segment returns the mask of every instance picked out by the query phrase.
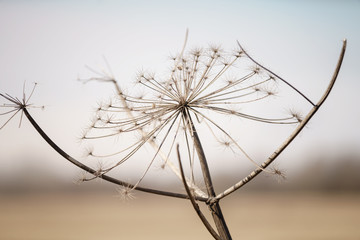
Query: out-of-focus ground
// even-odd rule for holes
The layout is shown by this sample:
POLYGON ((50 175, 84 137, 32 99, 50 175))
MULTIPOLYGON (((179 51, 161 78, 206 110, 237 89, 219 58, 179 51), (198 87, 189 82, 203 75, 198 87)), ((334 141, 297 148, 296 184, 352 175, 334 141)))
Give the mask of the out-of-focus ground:
MULTIPOLYGON (((138 194, 136 199, 124 202, 110 194, 82 193, 60 193, 56 194, 32 194, 13 196, 2 196, 0 200, 0 239, 14 240, 23 239, 31 240, 98 239, 211 239, 195 213, 188 201, 138 194)), ((273 193, 267 192, 251 192, 253 193, 238 194, 222 202, 223 211, 234 239, 245 239, 249 240, 262 239, 313 239, 336 240, 341 239, 356 240, 360 239, 360 194, 353 194, 302 192, 273 193)))
MULTIPOLYGON (((2 179, 0 186, 0 240, 28 240, 127 239, 212 239, 198 218, 189 201, 135 192, 135 199, 123 201, 113 185, 98 181, 78 185, 73 183, 72 179, 60 180, 50 173, 39 171, 27 171, 28 175, 15 172, 2 179)), ((342 240, 360 240, 360 193, 359 158, 355 156, 351 158, 344 158, 329 164, 323 164, 327 159, 316 161, 299 172, 288 176, 287 180, 279 182, 264 173, 234 194, 221 201, 222 208, 234 240, 239 239, 253 240, 258 239, 277 240, 281 239, 342 240)), ((236 176, 213 175, 217 191, 236 181, 236 176)), ((183 191, 180 184, 168 183, 157 187, 183 191)), ((207 206, 201 208, 207 213, 207 206)))

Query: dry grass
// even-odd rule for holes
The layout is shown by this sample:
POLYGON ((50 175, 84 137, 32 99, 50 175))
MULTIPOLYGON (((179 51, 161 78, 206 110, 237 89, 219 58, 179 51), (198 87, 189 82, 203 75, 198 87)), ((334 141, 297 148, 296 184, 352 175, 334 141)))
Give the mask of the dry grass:
MULTIPOLYGON (((83 195, 57 194, 55 195, 38 195, 0 196, 0 239, 13 240, 23 239, 30 240, 101 239, 211 239, 211 237, 193 211, 189 202, 182 200, 159 197, 149 197, 149 195, 137 195, 137 199, 122 203, 118 198, 104 194, 87 194, 83 195)), ((290 193, 283 194, 267 193, 247 193, 240 196, 235 196, 223 201, 223 210, 232 233, 234 239, 245 239, 249 240, 258 239, 296 239, 329 240, 333 239, 360 240, 360 195, 342 194, 290 193)))

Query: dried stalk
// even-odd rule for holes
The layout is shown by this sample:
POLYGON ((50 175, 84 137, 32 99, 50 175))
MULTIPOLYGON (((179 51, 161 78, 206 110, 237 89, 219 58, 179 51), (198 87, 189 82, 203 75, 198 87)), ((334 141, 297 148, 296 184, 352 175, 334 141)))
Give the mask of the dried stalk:
POLYGON ((344 56, 347 44, 347 39, 343 39, 343 45, 341 51, 334 73, 330 82, 326 90, 318 102, 313 107, 307 115, 301 122, 289 137, 285 141, 261 166, 261 168, 258 168, 252 172, 246 177, 223 192, 217 195, 212 201, 217 201, 225 197, 242 187, 253 179, 272 163, 280 154, 283 150, 287 148, 288 146, 296 137, 319 109, 326 99, 330 93, 334 85, 340 70, 341 66, 344 56))
MULTIPOLYGON (((23 109, 22 109, 25 115, 33 126, 46 142, 57 152, 67 160, 81 169, 95 176, 103 179, 114 184, 126 187, 133 188, 134 185, 114 178, 109 176, 105 174, 98 175, 98 171, 94 169, 87 166, 69 155, 64 151, 48 137, 48 136, 41 128, 32 117, 25 106, 23 109)), ((136 190, 159 195, 172 197, 179 198, 187 199, 188 197, 186 194, 176 193, 165 191, 158 190, 136 186, 136 190)), ((207 198, 200 197, 196 197, 197 200, 202 201, 207 201, 207 198)))
MULTIPOLYGON (((215 196, 215 192, 213 186, 211 177, 205 154, 195 127, 190 115, 188 109, 184 110, 184 116, 188 123, 189 130, 192 134, 193 139, 195 148, 199 159, 203 175, 204 180, 210 200, 215 196)), ((211 213, 220 236, 224 240, 232 240, 231 236, 220 207, 219 201, 211 201, 210 205, 211 213)))
POLYGON ((222 240, 218 234, 215 231, 207 220, 205 216, 204 216, 195 200, 194 196, 193 196, 189 187, 187 183, 185 175, 183 169, 180 154, 179 149, 179 145, 177 145, 177 154, 180 170, 181 175, 185 189, 194 208, 195 212, 196 212, 203 223, 204 225, 213 237, 217 240, 222 240))

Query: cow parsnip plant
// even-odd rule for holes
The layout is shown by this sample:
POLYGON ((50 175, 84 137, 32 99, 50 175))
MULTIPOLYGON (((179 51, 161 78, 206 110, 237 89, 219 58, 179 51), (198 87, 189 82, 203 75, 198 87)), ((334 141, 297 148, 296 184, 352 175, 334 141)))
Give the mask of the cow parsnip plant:
POLYGON ((138 73, 136 82, 142 93, 132 90, 123 90, 116 79, 110 74, 100 71, 95 77, 81 80, 85 83, 92 81, 112 83, 116 90, 116 96, 106 103, 99 104, 94 120, 81 137, 83 141, 96 143, 104 139, 115 138, 121 139, 112 152, 102 152, 96 148, 89 148, 87 155, 104 161, 96 168, 92 168, 69 155, 52 140, 48 136, 37 123, 28 111, 33 105, 29 103, 36 84, 28 97, 24 96, 19 99, 8 94, 0 93, 1 98, 6 101, 1 107, 1 116, 11 116, 2 123, 1 129, 19 112, 26 117, 49 145, 66 159, 85 171, 80 181, 87 181, 99 178, 120 186, 119 192, 126 197, 131 197, 134 190, 189 200, 206 228, 215 239, 232 239, 221 210, 220 201, 243 186, 263 171, 285 179, 283 171, 276 167, 268 167, 300 132, 324 102, 332 89, 340 69, 346 47, 346 40, 343 41, 343 45, 335 71, 327 89, 316 104, 289 82, 257 62, 237 43, 235 50, 227 52, 217 45, 204 48, 197 48, 187 51, 186 45, 187 37, 180 53, 172 58, 172 66, 168 75, 161 77, 155 74, 142 71, 138 73), (228 118, 238 121, 248 120, 258 122, 262 124, 295 125, 293 132, 288 137, 265 161, 260 162, 252 157, 237 140, 237 131, 228 127, 226 122, 228 118), (213 184, 206 154, 201 140, 205 138, 216 141, 229 151, 253 164, 254 170, 227 189, 223 189, 216 193, 213 184), (304 99, 310 106, 310 111, 303 115, 293 110, 286 114, 277 116, 272 112, 270 117, 261 112, 255 114, 244 111, 243 106, 263 105, 277 94, 276 90, 281 86, 286 86, 288 90, 304 99), (141 187, 141 183, 155 161, 161 161, 161 167, 171 169, 184 184, 185 192, 161 190, 141 187), (148 156, 147 165, 139 178, 133 183, 123 181, 110 174, 113 170, 122 166, 124 162, 134 159, 137 153, 146 145, 150 145, 154 150, 153 154, 148 156), (211 225, 200 209, 199 202, 208 205, 216 228, 211 225), (205 191, 199 184, 199 177, 194 167, 200 165, 205 191), (189 166, 186 173, 183 167, 185 163, 189 166))

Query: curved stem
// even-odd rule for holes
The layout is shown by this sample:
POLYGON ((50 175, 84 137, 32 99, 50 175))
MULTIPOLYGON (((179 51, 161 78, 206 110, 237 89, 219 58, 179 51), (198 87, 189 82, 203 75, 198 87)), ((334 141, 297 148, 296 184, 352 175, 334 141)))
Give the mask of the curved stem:
POLYGON ((179 145, 177 145, 177 154, 180 170, 181 175, 185 189, 194 208, 199 217, 207 229, 213 237, 217 240, 221 240, 220 236, 217 234, 201 211, 198 205, 195 201, 194 197, 191 192, 186 180, 182 165, 179 149, 179 145))
POLYGON ((253 179, 259 174, 275 160, 280 154, 296 137, 319 109, 326 99, 330 93, 334 85, 336 80, 339 73, 346 49, 347 41, 348 40, 344 39, 342 48, 335 70, 331 80, 326 90, 316 105, 313 106, 313 107, 307 115, 293 132, 283 144, 260 166, 263 168, 258 168, 251 173, 246 177, 231 187, 226 190, 222 193, 217 195, 212 201, 217 201, 225 197, 240 188, 253 179))
POLYGON ((315 106, 315 104, 307 97, 300 91, 287 81, 282 78, 273 72, 262 65, 260 64, 249 55, 243 48, 237 40, 237 42, 242 52, 253 62, 257 65, 271 74, 282 81, 294 90, 310 103, 311 105, 315 106))
MULTIPOLYGON (((28 119, 33 126, 46 142, 57 152, 62 156, 73 164, 91 174, 96 176, 97 172, 95 169, 91 168, 77 160, 69 155, 64 151, 48 137, 48 136, 41 128, 32 117, 25 107, 22 109, 28 119)), ((146 188, 137 186, 135 189, 141 191, 154 194, 178 198, 187 199, 188 197, 186 194, 176 193, 146 188)), ((134 187, 134 185, 114 178, 104 174, 97 176, 103 179, 114 184, 132 188, 134 187)), ((209 199, 200 197, 196 197, 197 200, 206 202, 209 199)))

